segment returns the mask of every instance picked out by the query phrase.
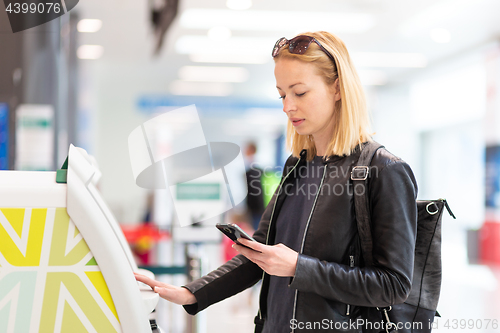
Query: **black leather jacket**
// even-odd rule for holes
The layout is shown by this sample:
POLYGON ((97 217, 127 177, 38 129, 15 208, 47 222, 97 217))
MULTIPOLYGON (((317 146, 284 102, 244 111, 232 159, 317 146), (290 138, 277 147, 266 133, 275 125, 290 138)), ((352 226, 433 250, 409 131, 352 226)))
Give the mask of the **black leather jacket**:
MULTIPOLYGON (((350 172, 360 155, 359 147, 349 156, 332 156, 327 160, 321 190, 318 194, 306 228, 301 251, 298 257, 295 275, 291 277, 289 287, 295 289, 294 322, 291 326, 290 332, 359 332, 361 328, 351 324, 359 314, 362 307, 381 307, 403 302, 410 292, 413 269, 417 214, 416 206, 417 186, 412 170, 405 162, 384 149, 379 149, 373 159, 368 182, 373 240, 373 266, 364 267, 360 253, 354 210, 350 172)), ((188 313, 194 314, 217 302, 235 294, 253 285, 259 280, 263 280, 258 318, 265 318, 269 277, 256 265, 240 254, 214 271, 186 286, 195 296, 198 303, 184 307, 188 313)), ((298 174, 298 168, 306 163, 304 150, 300 159, 290 157, 286 162, 281 183, 263 214, 259 227, 253 236, 260 243, 274 244, 274 230, 273 226, 285 198, 285 189, 298 174)))

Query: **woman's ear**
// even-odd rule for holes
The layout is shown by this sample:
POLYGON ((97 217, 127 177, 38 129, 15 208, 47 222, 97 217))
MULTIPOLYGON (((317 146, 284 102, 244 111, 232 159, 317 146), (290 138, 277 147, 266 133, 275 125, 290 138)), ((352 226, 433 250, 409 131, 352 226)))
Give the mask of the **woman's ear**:
POLYGON ((335 101, 339 101, 341 98, 341 96, 339 84, 339 78, 337 78, 334 83, 333 85, 333 89, 335 101))

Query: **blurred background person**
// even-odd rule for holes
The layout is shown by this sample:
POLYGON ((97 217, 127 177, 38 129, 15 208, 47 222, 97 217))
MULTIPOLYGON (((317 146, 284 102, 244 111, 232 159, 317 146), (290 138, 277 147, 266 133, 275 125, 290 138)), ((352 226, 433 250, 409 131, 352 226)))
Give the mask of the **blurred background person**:
POLYGON ((246 198, 246 207, 251 220, 251 224, 254 230, 257 230, 261 217, 264 211, 264 196, 262 182, 263 170, 257 166, 255 159, 255 155, 257 151, 257 145, 253 142, 246 143, 245 152, 245 159, 246 175, 248 190, 248 194, 246 198))

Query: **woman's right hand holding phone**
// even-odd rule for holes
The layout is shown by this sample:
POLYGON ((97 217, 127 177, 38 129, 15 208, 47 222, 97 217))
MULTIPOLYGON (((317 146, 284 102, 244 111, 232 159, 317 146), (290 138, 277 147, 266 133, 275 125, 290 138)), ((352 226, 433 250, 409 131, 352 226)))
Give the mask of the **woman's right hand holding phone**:
POLYGON ((167 300, 176 304, 183 305, 193 304, 197 302, 195 296, 187 289, 183 287, 178 287, 167 284, 150 278, 142 274, 134 273, 136 280, 146 284, 150 286, 159 296, 167 300))

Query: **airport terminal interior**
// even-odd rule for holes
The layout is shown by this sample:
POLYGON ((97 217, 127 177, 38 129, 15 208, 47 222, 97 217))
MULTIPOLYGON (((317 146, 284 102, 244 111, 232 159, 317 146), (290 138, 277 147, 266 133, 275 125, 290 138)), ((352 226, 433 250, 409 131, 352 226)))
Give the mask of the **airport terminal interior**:
POLYGON ((286 143, 288 119, 276 87, 272 49, 278 39, 315 31, 327 31, 343 39, 362 82, 370 115, 374 139, 410 165, 418 184, 418 200, 445 199, 456 220, 444 209, 441 224, 442 287, 432 332, 500 332, 500 22, 499 0, 218 0, 63 0, 52 4, 50 16, 48 2, 7 0, 0 4, 0 333, 70 332, 179 333, 254 332, 261 282, 191 317, 181 306, 166 301, 144 284, 136 282, 132 273, 137 272, 178 287, 214 270, 236 254, 231 241, 214 226, 218 223, 235 223, 251 235, 255 225, 247 195, 252 187, 244 173, 258 166, 264 207, 280 183, 284 164, 291 152, 286 143), (191 171, 193 160, 200 164, 191 171))

